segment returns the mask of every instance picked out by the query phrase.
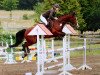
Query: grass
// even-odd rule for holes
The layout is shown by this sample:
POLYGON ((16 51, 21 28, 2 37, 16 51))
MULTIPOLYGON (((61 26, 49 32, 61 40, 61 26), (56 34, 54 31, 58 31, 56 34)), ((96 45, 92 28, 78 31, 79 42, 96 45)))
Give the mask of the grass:
MULTIPOLYGON (((12 13, 12 18, 15 19, 22 19, 23 15, 25 14, 29 15, 33 15, 34 13, 34 11, 26 10, 13 10, 12 13)), ((8 20, 10 17, 10 12, 9 11, 1 10, 0 11, 0 18, 3 19, 7 18, 8 20)))
MULTIPOLYGON (((83 56, 84 52, 84 50, 80 50, 78 51, 71 51, 71 57, 74 57, 83 56)), ((90 52, 88 49, 86 53, 88 56, 93 55, 100 55, 100 50, 91 50, 90 52)))
POLYGON ((34 11, 24 10, 16 10, 12 11, 12 19, 10 19, 10 14, 9 16, 10 12, 9 11, 1 10, 0 11, 0 28, 4 29, 4 31, 6 31, 10 33, 15 33, 20 30, 26 28, 28 28, 34 25, 34 23, 35 23, 33 19, 34 19, 34 11), (23 19, 24 14, 25 15, 27 15, 28 19, 26 20, 23 19))

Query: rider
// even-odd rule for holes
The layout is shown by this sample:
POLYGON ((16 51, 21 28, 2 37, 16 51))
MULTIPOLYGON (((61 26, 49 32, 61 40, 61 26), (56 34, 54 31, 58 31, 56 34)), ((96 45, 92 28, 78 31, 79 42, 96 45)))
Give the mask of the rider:
POLYGON ((46 26, 49 25, 49 22, 47 22, 49 18, 51 20, 57 19, 55 16, 56 12, 58 11, 60 7, 59 4, 54 4, 52 8, 41 15, 40 18, 43 23, 45 23, 46 26))

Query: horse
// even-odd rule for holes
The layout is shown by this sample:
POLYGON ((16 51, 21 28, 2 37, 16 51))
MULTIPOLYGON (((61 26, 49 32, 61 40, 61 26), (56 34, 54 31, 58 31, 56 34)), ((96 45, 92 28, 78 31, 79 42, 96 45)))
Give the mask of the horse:
MULTIPOLYGON (((45 38, 48 38, 61 36, 61 37, 65 36, 65 33, 62 32, 62 30, 65 24, 70 23, 71 26, 75 28, 77 27, 77 20, 75 16, 75 13, 68 13, 70 14, 65 14, 61 16, 60 15, 56 21, 56 19, 52 20, 49 20, 49 27, 47 27, 51 32, 53 35, 45 35, 45 38)), ((37 36, 33 35, 35 36, 29 36, 28 33, 35 27, 29 27, 31 28, 23 29, 21 30, 16 33, 16 41, 13 45, 9 45, 10 48, 15 47, 16 47, 24 41, 24 39, 26 39, 26 43, 25 41, 23 45, 22 43, 22 48, 23 46, 22 50, 24 51, 24 55, 23 58, 27 56, 28 54, 29 52, 30 54, 30 50, 28 46, 32 45, 33 44, 37 43, 37 36)))

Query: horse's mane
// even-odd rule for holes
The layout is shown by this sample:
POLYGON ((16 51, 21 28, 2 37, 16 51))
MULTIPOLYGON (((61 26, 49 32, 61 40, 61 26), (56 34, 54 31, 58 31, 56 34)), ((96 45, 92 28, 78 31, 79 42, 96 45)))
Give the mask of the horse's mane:
POLYGON ((69 13, 58 16, 58 18, 64 17, 65 16, 70 14, 67 14, 69 13))
POLYGON ((72 12, 65 14, 62 15, 57 18, 65 18, 67 16, 71 17, 69 16, 75 16, 76 14, 75 10, 74 12, 73 10, 72 12))
POLYGON ((66 18, 70 18, 71 15, 69 14, 65 14, 63 15, 62 15, 58 17, 58 21, 61 21, 59 22, 64 21, 69 20, 66 18))

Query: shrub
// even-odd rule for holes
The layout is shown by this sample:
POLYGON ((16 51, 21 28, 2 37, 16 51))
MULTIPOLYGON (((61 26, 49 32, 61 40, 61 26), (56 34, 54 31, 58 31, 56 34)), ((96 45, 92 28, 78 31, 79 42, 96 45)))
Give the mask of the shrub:
POLYGON ((29 18, 27 14, 24 14, 23 17, 24 20, 28 20, 29 18))

